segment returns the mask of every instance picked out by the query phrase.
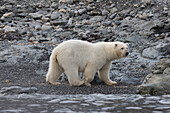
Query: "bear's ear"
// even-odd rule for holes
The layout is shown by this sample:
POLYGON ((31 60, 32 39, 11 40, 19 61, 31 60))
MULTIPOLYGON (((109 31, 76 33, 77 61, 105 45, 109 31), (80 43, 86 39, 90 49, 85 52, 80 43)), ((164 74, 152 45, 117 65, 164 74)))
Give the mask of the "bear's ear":
POLYGON ((128 46, 129 46, 129 43, 124 43, 128 46))
POLYGON ((119 44, 115 44, 115 49, 118 45, 119 44))

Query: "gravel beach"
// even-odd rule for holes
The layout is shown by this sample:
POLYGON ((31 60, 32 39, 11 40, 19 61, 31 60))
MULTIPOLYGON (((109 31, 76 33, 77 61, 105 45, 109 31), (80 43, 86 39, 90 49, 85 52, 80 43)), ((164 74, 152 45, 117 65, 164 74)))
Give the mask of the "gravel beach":
POLYGON ((100 0, 39 0, 2 0, 0 4, 0 93, 9 94, 34 93, 63 95, 70 94, 91 94, 95 93, 112 94, 136 94, 136 89, 144 80, 147 75, 152 72, 152 66, 162 59, 170 59, 170 13, 169 8, 170 4, 169 0, 100 0), (79 87, 70 87, 67 78, 63 73, 60 79, 61 85, 52 85, 45 82, 45 76, 48 70, 49 58, 53 48, 63 41, 71 39, 86 40, 93 43, 99 42, 120 41, 129 43, 130 53, 128 57, 120 60, 113 61, 110 72, 110 78, 118 82, 118 85, 114 86, 107 86, 96 77, 92 83, 92 87, 83 86, 79 87))

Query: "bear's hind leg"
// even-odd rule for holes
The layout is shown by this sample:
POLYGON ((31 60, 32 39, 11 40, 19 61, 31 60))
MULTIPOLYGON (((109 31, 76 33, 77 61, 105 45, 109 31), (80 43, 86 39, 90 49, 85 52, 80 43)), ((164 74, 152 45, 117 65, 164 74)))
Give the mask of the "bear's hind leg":
POLYGON ((46 82, 48 82, 54 85, 58 85, 62 83, 58 82, 55 81, 58 80, 60 76, 63 72, 63 71, 59 66, 56 68, 57 67, 53 68, 55 67, 50 67, 46 76, 46 82))
POLYGON ((98 76, 99 75, 100 80, 104 81, 107 85, 116 85, 117 83, 117 82, 110 80, 109 75, 110 66, 111 62, 110 62, 106 64, 99 70, 98 76))
POLYGON ((56 56, 56 54, 54 50, 56 49, 54 49, 51 56, 50 55, 50 60, 48 72, 46 76, 46 81, 54 85, 57 85, 61 83, 57 82, 55 81, 58 80, 60 76, 63 72, 63 70, 58 63, 56 56))
POLYGON ((55 71, 55 73, 51 72, 48 73, 46 79, 46 81, 54 85, 58 85, 62 83, 59 82, 56 82, 56 80, 58 80, 60 76, 63 72, 62 71, 58 72, 55 71))
POLYGON ((80 86, 84 84, 84 81, 81 81, 79 76, 78 69, 70 68, 69 69, 65 69, 66 71, 65 72, 68 78, 68 80, 71 86, 80 86))
POLYGON ((84 81, 86 86, 91 86, 90 82, 93 80, 96 72, 96 69, 92 68, 95 66, 88 66, 87 64, 87 66, 84 73, 85 75, 85 80, 84 81))

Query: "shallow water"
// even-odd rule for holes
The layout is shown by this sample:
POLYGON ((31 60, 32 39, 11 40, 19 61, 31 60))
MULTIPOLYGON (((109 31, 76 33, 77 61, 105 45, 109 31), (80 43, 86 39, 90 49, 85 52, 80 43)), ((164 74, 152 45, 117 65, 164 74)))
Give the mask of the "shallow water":
POLYGON ((13 112, 20 113, 26 112, 29 113, 42 113, 61 112, 65 112, 69 113, 74 112, 80 112, 78 113, 85 112, 94 112, 92 113, 99 112, 107 113, 105 112, 136 113, 170 113, 170 95, 156 96, 150 96, 132 95, 126 94, 122 95, 110 95, 100 94, 80 95, 53 95, 33 94, 22 94, 18 95, 9 95, 3 96, 5 95, 0 95, 0 113, 15 113, 13 112))

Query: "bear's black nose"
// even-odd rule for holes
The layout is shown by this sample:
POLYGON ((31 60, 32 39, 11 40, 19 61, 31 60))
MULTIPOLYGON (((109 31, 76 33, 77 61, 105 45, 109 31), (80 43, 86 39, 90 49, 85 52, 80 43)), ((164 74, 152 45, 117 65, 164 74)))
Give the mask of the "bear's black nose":
POLYGON ((125 52, 127 53, 124 55, 128 56, 129 52, 125 52))

